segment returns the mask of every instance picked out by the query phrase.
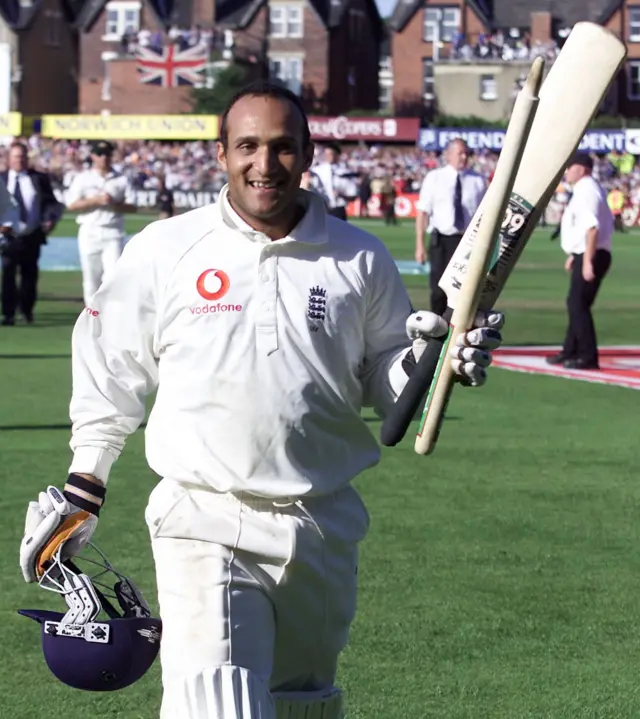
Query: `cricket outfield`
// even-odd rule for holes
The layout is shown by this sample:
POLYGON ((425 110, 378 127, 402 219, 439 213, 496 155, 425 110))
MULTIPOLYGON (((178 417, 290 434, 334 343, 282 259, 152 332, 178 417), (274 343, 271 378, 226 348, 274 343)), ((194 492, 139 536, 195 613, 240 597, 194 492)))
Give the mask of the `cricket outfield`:
MULTIPOLYGON (((478 390, 456 388, 435 454, 424 458, 413 453, 413 432, 396 448, 383 448, 383 462, 356 480, 371 513, 371 531, 362 548, 359 609, 350 644, 342 659, 339 682, 347 692, 348 719, 636 719, 640 714, 640 643, 636 637, 640 619, 640 475, 638 471, 639 395, 634 389, 493 369, 486 387, 478 390)), ((17 615, 17 608, 58 608, 58 597, 23 583, 18 565, 18 550, 27 502, 49 483, 61 484, 68 466, 70 369, 69 339, 73 321, 82 308, 79 272, 43 272, 35 325, 0 329, 0 478, 2 490, 0 623, 3 649, 0 661, 0 717, 10 719, 66 719, 70 717, 155 719, 160 699, 159 664, 135 686, 115 694, 83 694, 61 685, 49 674, 40 651, 37 625, 17 615)), ((560 342, 566 325, 565 300, 567 280, 558 243, 549 241, 550 231, 536 230, 498 305, 508 315, 503 337, 507 345, 551 345, 560 342)), ((148 598, 154 599, 153 569, 143 510, 155 478, 145 464, 142 430, 131 437, 112 473, 107 503, 95 539, 115 565, 138 582, 148 598)), ((613 264, 594 309, 601 344, 640 345, 640 293, 637 280, 640 263, 640 234, 616 235, 613 264)), ((384 239, 397 261, 413 259, 412 224, 386 227, 380 221, 364 220, 361 225, 384 239)), ((426 276, 404 275, 416 308, 428 307, 426 276)), ((76 234, 72 219, 64 218, 56 232, 63 237, 76 234)), ((127 230, 134 233, 148 218, 130 217, 127 230)), ((369 411, 364 414, 377 437, 380 425, 369 411)))

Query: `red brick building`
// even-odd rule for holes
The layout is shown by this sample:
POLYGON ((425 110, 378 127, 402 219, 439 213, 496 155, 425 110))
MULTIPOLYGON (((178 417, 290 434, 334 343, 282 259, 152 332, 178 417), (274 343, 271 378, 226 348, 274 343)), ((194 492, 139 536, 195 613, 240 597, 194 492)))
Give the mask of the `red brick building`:
POLYGON ((73 113, 77 110, 78 46, 74 24, 79 4, 78 0, 40 0, 40 2, 15 4, 0 3, 0 41, 10 44, 12 69, 11 86, 11 109, 28 116, 38 115, 42 113, 73 113))
POLYGON ((97 114, 106 110, 114 114, 170 114, 190 111, 190 87, 163 88, 140 83, 135 56, 127 52, 121 38, 127 32, 134 34, 142 30, 166 32, 169 27, 192 28, 198 25, 217 33, 218 41, 212 57, 220 59, 223 49, 229 50, 232 59, 249 67, 254 77, 279 77, 304 99, 310 112, 332 114, 339 114, 355 108, 372 111, 378 107, 378 65, 382 23, 374 0, 218 0, 179 0, 171 17, 163 18, 159 13, 160 4, 151 0, 88 0, 79 18, 80 46, 79 108, 80 114, 97 114))
POLYGON ((392 30, 392 59, 394 79, 393 104, 396 114, 419 116, 427 121, 437 109, 434 74, 438 64, 451 62, 453 41, 458 31, 472 47, 481 35, 500 31, 509 36, 525 39, 531 44, 555 41, 561 45, 569 30, 576 22, 587 20, 601 24, 615 32, 627 45, 629 59, 619 76, 611 94, 611 104, 606 111, 640 117, 640 0, 564 0, 558 3, 551 0, 406 0, 397 4, 389 24, 392 30))

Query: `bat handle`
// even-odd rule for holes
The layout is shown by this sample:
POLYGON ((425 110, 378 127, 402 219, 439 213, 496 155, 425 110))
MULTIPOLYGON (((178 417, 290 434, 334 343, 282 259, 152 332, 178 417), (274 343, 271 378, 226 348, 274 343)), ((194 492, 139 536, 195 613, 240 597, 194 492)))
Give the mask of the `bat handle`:
POLYGON ((441 430, 444 417, 455 383, 455 375, 452 364, 448 359, 449 352, 453 335, 453 328, 451 328, 448 337, 444 339, 431 386, 428 393, 418 431, 414 448, 417 454, 430 455, 434 450, 441 430))
POLYGON ((443 339, 429 339, 426 347, 410 376, 407 383, 398 397, 387 417, 383 421, 380 435, 383 446, 395 446, 404 436, 413 420, 416 416, 433 379, 438 364, 444 341, 443 339))

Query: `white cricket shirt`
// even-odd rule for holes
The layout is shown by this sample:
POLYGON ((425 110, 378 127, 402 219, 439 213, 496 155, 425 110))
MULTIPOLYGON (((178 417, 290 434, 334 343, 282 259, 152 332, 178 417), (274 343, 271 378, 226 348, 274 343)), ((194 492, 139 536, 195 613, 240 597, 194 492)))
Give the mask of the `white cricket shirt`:
POLYGON ((121 452, 126 438, 145 418, 144 396, 158 388, 146 431, 146 454, 150 467, 160 476, 212 487, 219 491, 244 491, 264 497, 293 497, 331 493, 380 460, 379 445, 360 415, 362 406, 373 406, 382 417, 407 380, 398 368, 410 345, 404 325, 412 309, 399 273, 385 246, 374 236, 328 215, 322 199, 312 193, 299 191, 308 209, 297 227, 285 238, 274 242, 232 216, 224 188, 217 203, 153 223, 129 241, 115 269, 77 321, 72 338, 73 391, 70 406, 74 457, 69 471, 93 474, 106 482, 111 465, 121 452))
POLYGON ((329 202, 329 207, 333 208, 340 207, 346 207, 349 201, 347 197, 356 197, 358 193, 357 185, 352 176, 353 172, 348 167, 345 163, 333 163, 323 162, 314 166, 312 170, 318 179, 329 202))
MULTIPOLYGON (((424 178, 416 205, 416 209, 429 214, 430 227, 446 235, 451 235, 459 232, 455 225, 455 208, 454 204, 455 188, 458 173, 450 164, 430 171, 424 178)), ((470 170, 465 170, 461 173, 462 197, 462 202, 464 221, 464 231, 473 217, 486 191, 486 182, 482 176, 470 170)))
POLYGON ((598 229, 596 245, 596 249, 605 249, 611 251, 614 226, 614 218, 608 205, 605 191, 591 176, 585 176, 576 183, 573 189, 573 194, 564 211, 561 222, 561 248, 567 254, 583 254, 586 249, 586 237, 588 230, 594 227, 598 229))
MULTIPOLYGON (((129 183, 126 177, 113 170, 104 176, 95 169, 88 169, 75 176, 65 196, 65 204, 68 206, 80 199, 91 198, 107 193, 118 203, 125 202, 130 189, 129 183)), ((95 228, 105 228, 116 229, 124 233, 124 218, 122 213, 116 212, 105 207, 87 211, 79 211, 76 222, 80 225, 95 228)))

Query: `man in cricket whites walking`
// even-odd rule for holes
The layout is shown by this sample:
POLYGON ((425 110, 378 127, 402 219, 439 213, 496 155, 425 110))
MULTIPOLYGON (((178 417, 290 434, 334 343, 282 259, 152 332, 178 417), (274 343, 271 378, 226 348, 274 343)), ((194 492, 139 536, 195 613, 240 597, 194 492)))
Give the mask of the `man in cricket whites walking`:
POLYGON ((127 200, 132 190, 126 177, 114 170, 111 163, 114 147, 110 142, 100 140, 92 144, 91 151, 92 167, 83 171, 74 178, 67 192, 66 201, 68 211, 77 212, 78 234, 78 246, 83 282, 83 297, 86 307, 91 303, 91 299, 100 285, 112 271, 121 254, 125 243, 124 220, 124 213, 136 212, 137 207, 127 200))
MULTIPOLYGON (((391 255, 377 238, 328 214, 323 199, 299 186, 314 157, 307 119, 297 97, 277 84, 259 83, 238 94, 222 117, 217 158, 229 177, 217 203, 151 224, 128 242, 120 260, 77 321, 73 334, 72 459, 64 491, 72 513, 82 506, 87 516, 64 546, 75 555, 90 538, 106 498, 110 468, 145 417, 145 397, 158 391, 146 430, 146 457, 159 478, 145 510, 154 555, 161 620, 162 719, 271 719, 289 717, 342 718, 344 697, 335 683, 339 656, 346 644, 356 609, 358 546, 368 530, 368 514, 351 481, 380 460, 380 447, 360 415, 363 407, 372 407, 382 417, 393 404, 430 338, 446 332, 445 320, 429 312, 414 312, 391 255)), ((465 334, 469 346, 455 350, 451 359, 460 381, 472 386, 483 385, 493 349, 501 343, 502 314, 492 312, 477 318, 477 328, 465 334)), ((46 503, 31 503, 31 517, 40 512, 42 531, 32 523, 20 550, 25 580, 32 581, 40 547, 55 539, 57 529, 46 503)))

